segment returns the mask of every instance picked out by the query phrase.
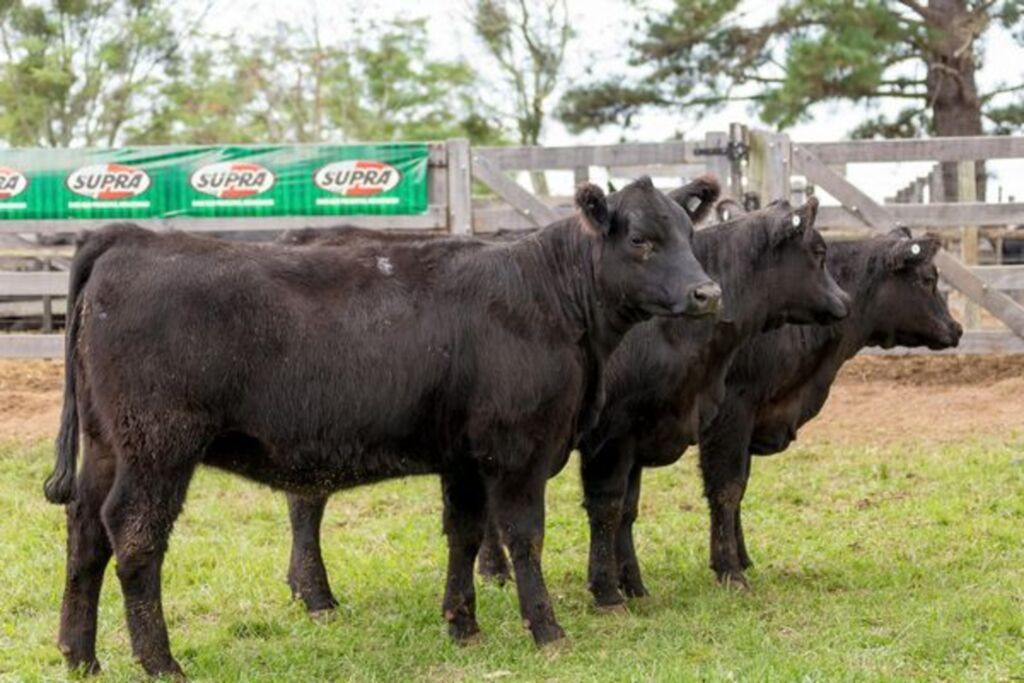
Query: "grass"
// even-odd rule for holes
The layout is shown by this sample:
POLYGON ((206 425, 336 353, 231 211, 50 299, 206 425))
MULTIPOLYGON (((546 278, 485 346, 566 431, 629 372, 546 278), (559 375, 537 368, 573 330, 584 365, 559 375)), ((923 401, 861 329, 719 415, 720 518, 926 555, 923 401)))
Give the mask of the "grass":
MULTIPOLYGON (((173 649, 192 680, 240 681, 385 680, 479 681, 702 680, 1024 680, 1024 442, 1013 439, 885 447, 801 446, 780 457, 757 460, 744 517, 755 566, 749 575, 755 590, 747 595, 718 588, 707 568, 706 516, 693 457, 673 467, 647 473, 637 542, 651 597, 631 604, 628 614, 598 614, 591 607, 584 579, 587 537, 574 461, 549 489, 545 569, 559 618, 570 636, 569 644, 552 652, 536 650, 520 624, 513 587, 480 586, 477 599, 485 641, 465 649, 449 643, 439 614, 445 552, 440 530, 439 485, 433 477, 403 480, 341 493, 329 505, 325 526, 325 557, 341 607, 326 621, 313 621, 290 599, 283 579, 289 550, 283 497, 257 485, 211 471, 200 471, 176 528, 164 570, 164 593, 173 649)), ((44 502, 40 489, 53 457, 46 443, 0 445, 0 680, 63 680, 66 676, 55 640, 63 576, 63 511, 44 502)), ((105 669, 102 681, 139 680, 141 671, 131 659, 117 582, 111 565, 102 599, 98 652, 105 669)))

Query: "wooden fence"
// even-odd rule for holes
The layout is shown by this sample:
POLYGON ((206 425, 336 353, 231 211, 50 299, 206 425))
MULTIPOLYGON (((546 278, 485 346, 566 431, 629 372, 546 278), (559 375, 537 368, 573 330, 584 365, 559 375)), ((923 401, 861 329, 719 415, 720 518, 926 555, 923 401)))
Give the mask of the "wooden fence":
MULTIPOLYGON (((839 206, 822 206, 817 224, 828 234, 839 236, 852 232, 886 232, 902 224, 916 230, 936 230, 964 245, 960 258, 945 250, 936 257, 944 281, 970 303, 964 313, 969 323, 977 323, 981 311, 1006 326, 998 330, 970 329, 956 353, 1024 352, 1024 309, 1010 294, 1024 291, 1024 266, 977 266, 978 227, 1024 224, 1024 203, 919 203, 879 204, 845 178, 845 164, 914 161, 959 162, 964 177, 973 177, 973 163, 983 159, 1024 158, 1024 137, 989 137, 798 144, 782 134, 749 130, 734 124, 728 132, 708 133, 703 140, 562 147, 471 147, 465 139, 430 144, 428 210, 422 215, 398 216, 189 219, 138 221, 144 227, 227 234, 234 238, 267 239, 286 229, 298 227, 330 227, 341 223, 376 229, 418 230, 460 235, 539 227, 572 212, 571 197, 538 197, 519 184, 514 176, 535 171, 571 173, 575 183, 591 178, 595 169, 610 178, 629 178, 643 173, 672 179, 711 171, 721 179, 726 193, 751 206, 781 197, 793 197, 798 202, 810 188, 821 188, 839 202, 839 206), (474 181, 487 188, 489 195, 473 196, 474 181)), ((67 294, 67 272, 0 272, 0 298, 25 297, 47 305, 67 294)), ((0 336, 0 357, 62 357, 62 334, 4 334, 0 336)), ((98 227, 105 221, 0 221, 0 235, 69 233, 98 227)))

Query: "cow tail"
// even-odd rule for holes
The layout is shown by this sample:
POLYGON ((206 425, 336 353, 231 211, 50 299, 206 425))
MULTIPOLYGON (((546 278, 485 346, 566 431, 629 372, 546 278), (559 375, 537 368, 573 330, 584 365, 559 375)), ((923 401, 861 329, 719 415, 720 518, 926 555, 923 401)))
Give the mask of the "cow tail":
POLYGON ((65 341, 64 393, 60 427, 55 446, 55 468, 44 484, 44 493, 47 500, 55 504, 67 504, 73 497, 79 439, 79 420, 76 396, 76 381, 77 347, 82 308, 81 293, 90 276, 94 263, 112 243, 113 234, 107 233, 81 237, 69 272, 68 313, 65 341))

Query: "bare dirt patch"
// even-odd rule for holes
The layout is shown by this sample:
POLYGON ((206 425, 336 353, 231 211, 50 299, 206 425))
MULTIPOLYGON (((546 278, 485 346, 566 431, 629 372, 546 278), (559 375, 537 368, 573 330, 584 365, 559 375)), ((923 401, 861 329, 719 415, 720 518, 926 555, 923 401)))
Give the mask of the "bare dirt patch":
MULTIPOLYGON (((875 445, 910 442, 944 442, 976 437, 1011 438, 1024 430, 1024 355, 1002 356, 961 356, 857 357, 844 367, 821 414, 800 432, 800 442, 875 445)), ((56 435, 62 396, 63 364, 55 361, 21 360, 0 360, 0 440, 25 440, 52 439, 56 435)))

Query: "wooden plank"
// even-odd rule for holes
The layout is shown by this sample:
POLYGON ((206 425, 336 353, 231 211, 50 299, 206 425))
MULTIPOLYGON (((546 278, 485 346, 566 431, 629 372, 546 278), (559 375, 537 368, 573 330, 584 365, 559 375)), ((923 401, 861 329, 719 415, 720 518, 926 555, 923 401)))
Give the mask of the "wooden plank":
POLYGON ((748 165, 748 183, 747 190, 757 192, 763 206, 777 199, 788 199, 789 195, 791 168, 790 161, 790 143, 787 135, 763 131, 751 131, 749 135, 750 147, 750 155, 748 165))
POLYGON ((64 358, 64 334, 0 334, 0 358, 64 358))
POLYGON ((67 293, 68 283, 68 272, 0 272, 0 296, 6 297, 13 296, 36 296, 63 295, 67 293))
MULTIPOLYGON (((38 317, 42 314, 41 299, 32 300, 10 301, 0 302, 0 317, 13 318, 33 318, 38 317)), ((52 304, 52 313, 56 316, 62 316, 66 314, 66 303, 67 299, 63 297, 51 298, 52 304)))
POLYGON ((1005 291, 1024 291, 1024 265, 1006 266, 1002 265, 994 266, 976 266, 971 268, 972 272, 977 276, 990 288, 1005 291))
POLYGON ((980 136, 976 137, 952 137, 948 138, 834 142, 822 143, 801 143, 801 147, 813 154, 825 164, 840 163, 897 162, 918 161, 950 161, 1017 158, 1024 157, 1024 136, 980 136))
MULTIPOLYGON (((957 164, 958 188, 958 201, 965 203, 975 202, 976 198, 975 163, 971 161, 962 161, 957 164)), ((974 224, 962 226, 960 243, 961 261, 968 266, 978 265, 979 237, 978 226, 974 224)), ((977 306, 969 301, 965 301, 963 309, 963 321, 965 328, 969 330, 978 328, 980 321, 980 315, 977 306)))
MULTIPOLYGON (((738 197, 729 186, 731 175, 731 165, 727 156, 715 154, 704 157, 707 170, 717 178, 727 196, 738 197)), ((729 134, 724 132, 706 132, 704 144, 707 149, 727 149, 730 139, 729 134)))
POLYGON ((472 168, 473 176, 489 187, 537 227, 542 227, 557 220, 561 217, 542 201, 503 173, 489 158, 480 154, 473 154, 472 161, 472 168))
POLYGON ((457 235, 472 234, 472 184, 470 154, 470 145, 468 139, 460 138, 448 141, 448 173, 447 177, 448 195, 448 201, 446 225, 450 234, 457 235))
POLYGON ((692 153, 699 144, 692 142, 672 141, 659 143, 631 143, 607 145, 551 147, 530 146, 520 147, 478 147, 473 150, 475 154, 486 157, 498 170, 570 170, 582 166, 601 166, 605 167, 658 164, 695 163, 703 161, 692 153))
MULTIPOLYGON (((793 160, 799 171, 840 201, 877 231, 885 233, 895 229, 898 223, 888 210, 875 202, 858 188, 837 175, 803 145, 792 145, 793 160)), ((1006 294, 992 289, 948 252, 940 250, 934 260, 941 276, 959 291, 991 313, 1019 336, 1024 336, 1024 309, 1006 294)))
MULTIPOLYGON (((493 233, 501 230, 529 230, 537 227, 534 222, 519 212, 507 206, 508 205, 479 208, 474 207, 473 214, 473 232, 479 234, 493 233)), ((570 205, 549 207, 557 214, 559 219, 571 216, 575 209, 570 205)))
MULTIPOLYGON (((999 226, 1024 224, 1024 202, 997 204, 978 203, 970 204, 945 203, 925 204, 886 204, 886 208, 898 222, 909 227, 934 228, 959 228, 968 223, 987 226, 999 226)), ((848 228, 864 226, 864 221, 843 207, 823 206, 819 211, 817 222, 818 226, 834 228, 848 228)))
POLYGON ((1004 332, 974 331, 965 333, 957 347, 936 351, 921 347, 910 348, 906 347, 897 347, 890 349, 883 349, 876 347, 868 347, 859 352, 864 355, 886 355, 890 356, 911 355, 971 355, 994 354, 1013 354, 1024 353, 1024 340, 1011 332, 1004 332))
POLYGON ((709 171, 708 165, 702 163, 694 163, 690 164, 658 164, 634 166, 613 166, 607 168, 608 176, 614 178, 624 178, 633 179, 645 175, 657 178, 691 179, 699 176, 709 171))
MULTIPOLYGON (((444 206, 428 206, 426 213, 415 215, 384 216, 380 215, 286 216, 252 218, 246 217, 139 219, 131 222, 142 227, 158 231, 177 230, 191 232, 264 231, 272 232, 309 227, 332 227, 343 225, 372 229, 438 230, 446 227, 446 211, 444 206)), ((37 220, 0 221, 0 233, 73 234, 83 230, 96 230, 117 221, 109 219, 55 221, 37 220)))

